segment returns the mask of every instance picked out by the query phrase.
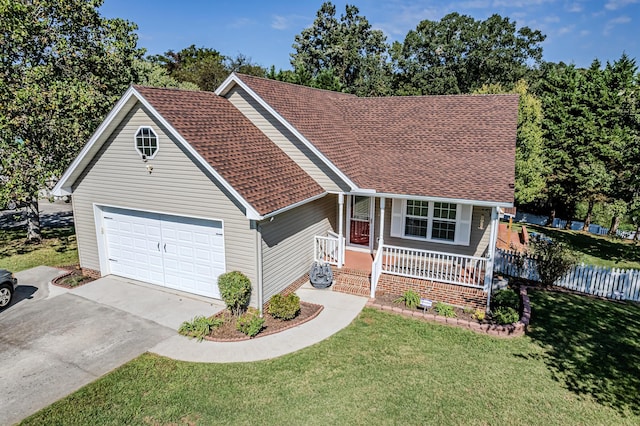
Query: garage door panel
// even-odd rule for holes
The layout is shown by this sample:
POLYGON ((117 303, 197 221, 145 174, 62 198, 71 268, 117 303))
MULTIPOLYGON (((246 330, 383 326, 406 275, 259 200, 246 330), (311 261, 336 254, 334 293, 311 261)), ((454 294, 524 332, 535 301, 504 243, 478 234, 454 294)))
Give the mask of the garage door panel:
POLYGON ((106 244, 111 273, 198 294, 220 298, 216 279, 225 269, 223 230, 222 222, 110 208, 104 208, 103 212, 106 244))

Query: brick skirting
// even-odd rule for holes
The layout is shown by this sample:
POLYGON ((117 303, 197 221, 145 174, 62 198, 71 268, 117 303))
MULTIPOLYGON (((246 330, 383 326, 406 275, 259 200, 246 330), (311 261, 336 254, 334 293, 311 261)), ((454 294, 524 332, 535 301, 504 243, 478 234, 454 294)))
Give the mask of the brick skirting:
POLYGON ((376 294, 386 294, 401 295, 408 290, 412 290, 418 293, 421 298, 426 298, 437 302, 439 301, 462 308, 469 307, 476 309, 486 309, 487 293, 480 289, 419 279, 410 278, 386 274, 381 274, 376 290, 376 294))
POLYGON ((376 309, 411 317, 422 319, 433 322, 469 329, 475 332, 486 334, 493 336, 510 338, 524 335, 528 328, 531 316, 531 308, 526 286, 520 287, 520 296, 522 311, 521 316, 519 321, 513 324, 502 325, 494 324, 483 324, 478 322, 455 318, 449 318, 431 313, 426 313, 417 309, 412 310, 396 306, 391 306, 378 303, 374 300, 369 300, 366 306, 376 309))

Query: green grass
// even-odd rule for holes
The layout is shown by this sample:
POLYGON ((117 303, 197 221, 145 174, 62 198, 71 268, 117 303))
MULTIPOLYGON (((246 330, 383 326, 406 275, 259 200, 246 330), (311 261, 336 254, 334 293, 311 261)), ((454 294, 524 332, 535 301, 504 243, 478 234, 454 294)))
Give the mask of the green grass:
POLYGON ((20 229, 0 230, 0 268, 8 269, 14 272, 20 271, 41 265, 54 266, 77 264, 78 260, 77 246, 74 227, 70 226, 42 230, 43 238, 41 244, 29 244, 25 243, 26 231, 20 229))
POLYGON ((582 262, 592 265, 627 269, 631 268, 636 269, 640 269, 640 245, 637 244, 630 240, 586 233, 581 231, 574 231, 527 224, 527 230, 542 233, 555 240, 566 243, 569 247, 578 253, 582 262))
POLYGON ((461 329, 438 325, 367 309, 350 326, 323 342, 293 354, 273 360, 252 363, 210 364, 180 362, 149 354, 145 354, 25 420, 24 425, 89 424, 273 424, 515 424, 640 424, 640 307, 562 294, 537 292, 532 295, 534 328, 530 336, 512 339, 498 339, 461 329))

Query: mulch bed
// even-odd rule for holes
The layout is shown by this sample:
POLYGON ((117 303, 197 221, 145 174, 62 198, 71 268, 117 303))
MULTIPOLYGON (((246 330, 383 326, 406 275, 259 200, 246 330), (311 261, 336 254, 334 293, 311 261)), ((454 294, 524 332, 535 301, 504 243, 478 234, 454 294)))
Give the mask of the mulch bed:
MULTIPOLYGON (((375 302, 385 306, 398 307, 406 309, 404 303, 394 303, 401 295, 382 294, 380 295, 376 295, 375 302)), ((473 312, 469 313, 466 312, 462 309, 457 307, 453 307, 456 314, 456 318, 466 320, 472 322, 476 322, 480 324, 491 324, 492 322, 488 320, 479 321, 473 317, 473 312)), ((424 309, 420 307, 416 308, 417 311, 426 313, 437 314, 433 306, 430 308, 424 309)), ((435 301, 433 305, 435 306, 435 301)))
MULTIPOLYGON (((300 325, 316 317, 322 310, 324 306, 300 301, 301 310, 296 317, 288 321, 274 318, 265 311, 264 316, 264 328, 254 338, 258 338, 280 332, 300 325)), ((249 340, 249 337, 236 329, 236 324, 235 319, 227 309, 226 309, 215 315, 216 318, 223 318, 225 321, 223 325, 213 330, 212 334, 205 336, 205 340, 226 342, 235 341, 249 340)))
POLYGON ((82 272, 79 268, 73 267, 65 268, 67 272, 53 279, 51 283, 54 285, 69 289, 77 288, 82 285, 86 284, 95 280, 95 278, 82 274, 82 272))

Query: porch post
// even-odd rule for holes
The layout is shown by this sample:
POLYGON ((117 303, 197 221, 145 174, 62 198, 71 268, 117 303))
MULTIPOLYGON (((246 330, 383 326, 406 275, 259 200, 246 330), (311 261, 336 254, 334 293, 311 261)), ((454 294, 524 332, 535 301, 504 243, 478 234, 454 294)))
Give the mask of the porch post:
POLYGON ((338 259, 338 263, 337 267, 342 268, 344 261, 344 242, 343 244, 344 239, 343 235, 344 229, 343 231, 344 225, 343 226, 344 218, 344 193, 338 193, 338 206, 339 210, 338 227, 338 232, 339 236, 338 247, 339 254, 338 259))
POLYGON ((380 197, 380 214, 379 235, 378 248, 381 249, 383 244, 384 244, 384 236, 385 214, 385 205, 386 201, 385 197, 380 197))
POLYGON ((488 257, 485 272, 485 289, 487 292, 487 312, 489 309, 492 287, 495 253, 499 223, 498 207, 493 207, 491 214, 491 228, 489 244, 488 257))

